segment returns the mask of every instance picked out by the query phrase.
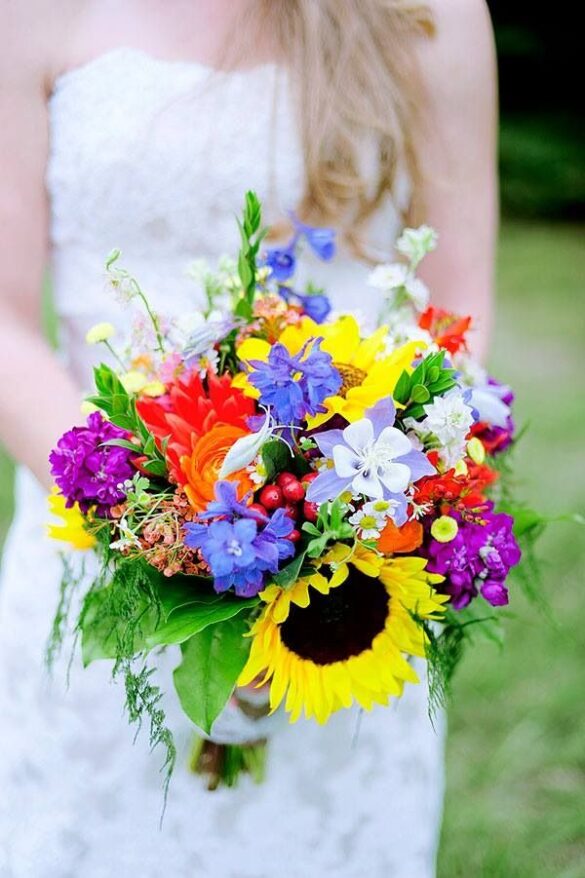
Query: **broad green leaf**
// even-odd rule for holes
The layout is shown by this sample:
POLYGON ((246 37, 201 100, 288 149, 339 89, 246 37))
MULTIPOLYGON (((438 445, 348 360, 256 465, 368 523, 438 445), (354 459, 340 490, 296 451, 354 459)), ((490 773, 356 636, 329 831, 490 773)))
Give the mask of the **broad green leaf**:
POLYGON ((292 459, 290 451, 287 445, 280 440, 276 439, 265 443, 262 449, 262 458, 266 471, 266 478, 268 482, 272 481, 278 473, 290 467, 292 459))
POLYGON ((189 718, 199 727, 208 733, 233 692, 238 678, 247 660, 251 644, 250 639, 245 637, 249 627, 247 618, 242 614, 235 618, 209 626, 189 639, 182 647, 183 654, 181 664, 174 670, 174 684, 183 709, 189 718))
POLYGON ((182 643, 203 630, 207 627, 235 617, 244 611, 258 605, 258 598, 243 599, 226 595, 218 598, 186 604, 172 611, 145 639, 145 644, 150 650, 156 646, 182 643))
POLYGON ((305 560, 305 552, 302 552, 278 572, 272 578, 275 583, 283 588, 287 588, 291 586, 299 579, 302 567, 305 560))

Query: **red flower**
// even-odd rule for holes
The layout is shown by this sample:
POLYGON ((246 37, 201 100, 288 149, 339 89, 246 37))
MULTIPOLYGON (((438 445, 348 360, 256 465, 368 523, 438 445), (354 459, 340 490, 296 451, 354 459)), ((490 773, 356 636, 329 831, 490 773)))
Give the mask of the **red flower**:
POLYGON ((452 469, 443 474, 421 478, 416 484, 413 499, 416 506, 423 506, 430 505, 439 507, 450 506, 457 509, 463 513, 468 510, 482 508, 486 502, 485 489, 497 479, 497 473, 485 464, 478 465, 467 458, 467 474, 456 475, 455 470, 452 469))
POLYGON ((139 414, 162 447, 163 440, 167 439, 166 456, 170 477, 183 486, 187 480, 180 463, 181 457, 190 457, 197 440, 218 424, 234 426, 248 432, 247 419, 256 412, 255 401, 245 396, 241 390, 232 387, 230 374, 219 377, 211 374, 202 380, 197 372, 181 376, 170 386, 167 394, 157 398, 144 397, 138 400, 137 407, 139 414))
POLYGON ((460 317, 445 310, 437 308, 430 307, 419 317, 419 326, 429 332, 436 343, 453 355, 461 350, 467 350, 465 335, 471 325, 471 317, 460 317))

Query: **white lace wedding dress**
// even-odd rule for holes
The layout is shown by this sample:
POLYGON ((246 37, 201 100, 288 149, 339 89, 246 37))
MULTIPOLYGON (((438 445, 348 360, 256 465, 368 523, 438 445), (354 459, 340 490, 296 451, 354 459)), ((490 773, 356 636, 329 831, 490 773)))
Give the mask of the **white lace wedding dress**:
MULTIPOLYGON (((65 684, 68 648, 51 681, 44 670, 43 653, 58 594, 60 563, 43 533, 46 514, 43 492, 25 471, 17 476, 16 516, 5 547, 0 596, 0 878, 298 878, 428 878, 433 875, 443 786, 442 735, 428 720, 425 685, 409 686, 401 703, 360 716, 355 712, 340 712, 324 729, 308 722, 284 726, 271 742, 267 781, 260 787, 245 779, 237 789, 208 793, 187 766, 192 730, 175 702, 169 677, 166 710, 180 750, 163 827, 159 830, 162 799, 159 753, 150 754, 145 731, 135 741, 123 714, 123 691, 111 683, 109 664, 97 663, 83 671, 78 655, 73 662, 69 690, 65 684)), ((173 313, 196 307, 199 290, 185 272, 195 257, 234 253, 238 244, 235 223, 245 188, 255 188, 265 203, 268 220, 294 205, 301 191, 302 161, 285 75, 273 66, 220 76, 197 64, 161 62, 135 50, 118 49, 60 77, 50 103, 51 153, 47 180, 52 206, 53 284, 66 362, 86 388, 93 349, 84 346, 85 330, 95 322, 108 319, 121 327, 127 318, 105 290, 103 265, 110 248, 121 247, 124 265, 137 275, 159 309, 173 313)), ((372 310, 362 295, 365 267, 341 254, 335 263, 310 267, 325 282, 337 308, 372 310)), ((399 222, 390 204, 377 219, 371 235, 387 255, 399 222)))

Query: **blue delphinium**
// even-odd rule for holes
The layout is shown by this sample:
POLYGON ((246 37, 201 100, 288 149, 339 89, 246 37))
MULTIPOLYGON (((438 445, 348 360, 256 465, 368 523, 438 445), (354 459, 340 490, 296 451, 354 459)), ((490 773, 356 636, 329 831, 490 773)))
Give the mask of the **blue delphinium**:
POLYGON ((333 228, 323 227, 314 227, 305 223, 301 222, 295 214, 291 212, 290 216, 295 228, 295 235, 299 238, 304 237, 314 254, 320 259, 324 261, 328 261, 332 259, 336 251, 336 233, 333 228))
POLYGON ((248 379, 260 393, 260 404, 272 407, 275 418, 283 425, 299 423, 309 415, 313 416, 325 410, 322 404, 326 398, 337 393, 341 386, 342 380, 338 371, 333 365, 331 355, 320 350, 321 338, 306 343, 298 354, 293 355, 280 343, 273 344, 266 362, 255 360, 249 361, 252 370, 248 379))
POLYGON ((325 228, 315 227, 301 222, 293 212, 290 216, 294 226, 294 234, 286 246, 282 247, 269 248, 266 253, 264 264, 271 269, 272 278, 279 283, 287 282, 294 274, 296 267, 296 248, 299 242, 304 239, 314 254, 323 261, 330 261, 336 253, 336 231, 332 228, 325 228))
POLYGON ((279 283, 285 282, 291 278, 294 273, 296 266, 295 246, 298 238, 295 236, 286 248, 272 248, 268 250, 265 259, 265 264, 271 271, 271 276, 279 283))
POLYGON ((216 488, 217 501, 212 501, 207 510, 200 518, 221 514, 225 516, 208 523, 190 522, 185 525, 185 543, 189 548, 198 549, 209 566, 214 579, 214 587, 217 592, 224 592, 232 588, 239 597, 250 597, 257 595, 264 587, 266 573, 276 574, 281 562, 294 554, 294 544, 287 538, 294 530, 294 523, 281 507, 269 517, 252 519, 253 511, 243 509, 239 501, 232 502, 231 491, 226 490, 227 482, 219 482, 216 488), (235 517, 242 514, 246 517, 235 517))
POLYGON ((250 496, 249 492, 241 501, 238 497, 238 483, 226 480, 220 480, 215 485, 215 499, 209 502, 205 512, 199 513, 198 519, 203 521, 221 517, 226 517, 232 519, 236 517, 245 518, 263 522, 267 522, 267 516, 263 515, 258 511, 249 507, 248 503, 250 496))
POLYGON ((332 308, 329 298, 323 293, 313 293, 301 294, 284 284, 280 284, 278 288, 279 295, 287 302, 298 303, 303 309, 304 313, 318 324, 323 323, 327 318, 331 312, 332 308))

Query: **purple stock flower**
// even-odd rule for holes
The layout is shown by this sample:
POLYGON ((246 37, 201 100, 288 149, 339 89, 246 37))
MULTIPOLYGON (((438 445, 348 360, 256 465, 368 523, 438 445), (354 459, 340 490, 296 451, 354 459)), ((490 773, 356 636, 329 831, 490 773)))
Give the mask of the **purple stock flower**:
POLYGON ((333 464, 331 468, 323 470, 308 488, 307 501, 319 503, 334 499, 346 491, 373 499, 385 499, 393 502, 392 518, 399 527, 406 521, 408 502, 406 492, 410 484, 425 476, 434 475, 436 470, 422 452, 415 450, 410 439, 401 431, 394 426, 396 411, 391 397, 380 401, 366 412, 365 417, 348 425, 343 429, 334 429, 314 434, 314 439, 324 457, 333 464))
POLYGON ((100 412, 94 412, 87 418, 87 426, 75 427, 64 434, 50 455, 51 471, 57 485, 66 498, 66 506, 71 507, 76 501, 84 513, 95 506, 95 515, 107 518, 112 507, 123 500, 127 494, 121 484, 134 476, 135 470, 131 463, 134 452, 126 448, 105 444, 113 439, 122 439, 127 437, 126 431, 105 420, 100 412))
POLYGON ((255 360, 250 361, 251 371, 249 381, 260 391, 260 403, 265 406, 271 406, 278 421, 285 426, 300 422, 309 415, 314 415, 325 410, 322 405, 324 400, 338 391, 342 382, 338 370, 334 368, 330 354, 320 350, 321 338, 306 343, 298 354, 293 355, 280 343, 273 344, 266 362, 255 360))
POLYGON ((489 503, 486 511, 481 514, 483 523, 465 521, 458 512, 451 511, 450 515, 458 522, 458 533, 452 541, 444 543, 431 539, 420 552, 428 559, 428 571, 445 575, 446 581, 437 587, 451 596, 454 609, 463 609, 479 592, 493 607, 508 604, 508 592, 505 581, 511 568, 519 562, 521 553, 512 531, 513 519, 509 515, 493 512, 493 504, 489 503))

